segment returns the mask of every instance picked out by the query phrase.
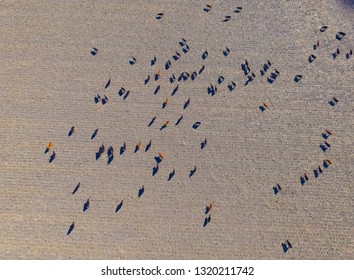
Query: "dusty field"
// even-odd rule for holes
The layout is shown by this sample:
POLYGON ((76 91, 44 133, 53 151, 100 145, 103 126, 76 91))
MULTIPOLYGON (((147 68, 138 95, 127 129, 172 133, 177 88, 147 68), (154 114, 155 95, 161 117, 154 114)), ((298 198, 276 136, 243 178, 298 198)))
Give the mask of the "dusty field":
POLYGON ((13 1, 6 0, 0 2, 0 88, 2 100, 0 114, 0 258, 7 259, 353 259, 353 205, 354 123, 353 94, 354 56, 347 60, 345 56, 353 46, 354 9, 347 5, 350 1, 321 0, 311 1, 204 1, 68 1, 13 1), (173 72, 177 79, 182 71, 191 73, 200 69, 204 64, 206 69, 194 80, 168 82, 173 72), (246 58, 256 78, 245 87, 246 78, 240 67, 246 58), (317 179, 312 171, 327 158, 334 162, 317 179), (331 146, 325 153, 318 146, 325 141, 321 135, 326 128, 334 133, 326 140, 331 146), (225 79, 214 96, 207 94, 208 85, 216 85, 221 74, 225 79), (152 171, 158 151, 166 155, 154 177, 152 171), (203 228, 205 206, 213 202, 210 223, 203 228), (122 86, 131 92, 125 101, 116 94, 122 86), (106 105, 94 103, 95 94, 109 97, 106 105), (114 160, 108 165, 106 152, 109 145, 114 148, 114 160), (267 81, 267 77, 276 69, 281 73, 271 85, 267 81), (190 49, 185 55, 178 42, 184 37, 190 49), (102 142, 107 149, 98 161, 95 154, 102 142), (281 244, 289 239, 293 247, 284 254, 281 244), (259 74, 268 59, 272 64, 265 76, 259 74), (335 38, 338 31, 347 33, 339 43, 335 38), (182 55, 178 62, 171 59, 176 50, 182 55), (53 145, 49 154, 43 154, 49 140, 53 145), (118 151, 125 141, 128 150, 122 155, 118 151), (305 172, 309 178, 303 187, 300 178, 305 172), (233 80, 237 87, 231 92, 226 87, 233 80), (272 188, 278 183, 282 189, 276 196, 272 188), (333 107, 328 103, 334 96, 340 101, 333 107), (263 113, 258 107, 265 101, 269 106, 263 113), (157 81, 152 78, 160 68, 162 77, 157 81), (163 121, 171 121, 166 129, 159 131, 163 121), (140 140, 143 147, 135 154, 134 147, 140 140), (76 226, 69 236, 66 232, 73 221, 76 226), (83 213, 83 204, 90 198, 89 209, 83 213), (334 60, 331 55, 338 47, 341 53, 334 60), (169 58, 172 62, 171 68, 166 71, 164 65, 169 58), (207 3, 213 6, 209 13, 202 11, 207 3), (294 82, 295 74, 304 76, 298 84, 294 82), (201 151, 200 144, 206 137, 208 145, 201 151), (54 149, 56 157, 52 163, 47 162, 54 149), (96 56, 89 55, 93 46, 99 50, 96 56), (138 199, 138 190, 143 184, 145 192, 138 199), (122 199, 123 206, 117 214, 114 210, 122 199), (317 59, 310 64, 307 58, 313 53, 317 59), (228 57, 222 56, 226 46, 231 50, 228 57), (150 61, 155 55, 158 62, 151 68, 150 61), (160 108, 167 97, 170 102, 165 109, 160 108), (168 175, 174 168, 175 176, 167 182, 168 175), (191 126, 198 121, 202 123, 196 131, 191 126), (326 32, 319 33, 320 26, 328 25, 326 32), (312 47, 318 39, 321 44, 316 51, 312 47), (68 133, 73 125, 76 132, 69 138, 68 133), (144 152, 145 146, 152 139, 149 152, 144 152), (128 63, 133 55, 137 61, 133 66, 128 63), (146 86, 143 82, 149 74, 152 79, 146 86), (170 95, 178 83, 179 89, 175 96, 170 95), (89 139, 97 127, 98 133, 94 140, 89 139), (197 169, 192 177, 187 176, 195 165, 197 169), (175 123, 183 113, 184 118, 177 127, 175 123), (148 128, 148 122, 156 116, 156 122, 148 128), (234 13, 236 6, 244 7, 240 13, 234 13), (206 49, 209 55, 204 61, 201 56, 206 49), (190 105, 184 111, 183 106, 189 97, 190 105), (231 15, 229 22, 222 22, 225 15, 231 15), (112 82, 108 88, 103 88, 110 77, 112 82), (154 96, 154 90, 159 84, 161 90, 154 96), (80 187, 76 193, 71 193, 80 181, 80 187), (155 17, 159 13, 165 14, 159 21, 155 17))

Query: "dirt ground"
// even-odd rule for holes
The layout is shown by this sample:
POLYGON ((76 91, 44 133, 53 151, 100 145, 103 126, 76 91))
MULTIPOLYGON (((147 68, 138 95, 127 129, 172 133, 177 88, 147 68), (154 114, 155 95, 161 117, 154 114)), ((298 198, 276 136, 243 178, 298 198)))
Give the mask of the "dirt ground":
POLYGON ((354 210, 353 205, 354 125, 353 92, 354 57, 345 58, 353 46, 354 10, 348 1, 323 0, 309 1, 270 0, 264 1, 168 1, 164 0, 78 1, 15 1, 5 0, 0 2, 0 88, 2 100, 0 108, 0 259, 353 259, 354 210), (176 81, 182 72, 197 72, 204 64, 206 69, 193 80, 176 81), (247 78, 241 68, 246 59, 255 79, 245 86, 247 78), (159 152, 165 154, 156 176, 151 175, 159 152), (114 160, 107 165, 107 148, 114 147, 114 160), (125 100, 117 94, 121 86, 131 92, 125 100), (97 94, 108 97, 108 102, 95 104, 94 98, 97 94), (104 154, 96 161, 95 154, 102 143, 106 146, 104 154), (281 244, 288 239, 293 246, 285 254, 281 244), (179 43, 183 37, 190 50, 184 54, 179 43), (263 77, 259 72, 269 59, 271 66, 263 77), (280 72, 272 84, 266 79, 276 70, 280 72), (219 89, 213 97, 207 93, 211 84, 219 89), (324 153, 319 146, 325 141, 332 146, 324 153), (322 165, 323 172, 316 179, 313 170, 322 165), (299 179, 306 173, 309 180, 302 186, 299 179), (48 154, 43 154, 49 140, 53 144, 48 154), (335 40, 338 32, 346 33, 342 41, 335 40), (227 89, 232 80, 237 85, 232 92, 227 89), (333 133, 325 140, 322 135, 326 129, 333 133), (330 159, 333 164, 323 168, 324 159, 330 159), (202 10, 207 4, 213 5, 209 13, 202 10), (126 151, 120 156, 120 147, 126 142, 126 151), (57 155, 52 162, 47 161, 54 150, 57 155), (142 148, 134 154, 134 149, 140 140, 142 148), (202 150, 199 145, 205 138, 208 144, 202 150), (87 212, 82 209, 88 198, 90 202, 87 212), (171 68, 165 71, 165 63, 171 59, 171 68), (73 125, 76 129, 70 138, 67 134, 73 125), (205 209, 211 202, 213 207, 206 216, 205 209), (176 62, 172 57, 176 51, 181 55, 176 62), (279 193, 275 194, 272 187, 281 185, 279 193), (334 97, 339 101, 333 107, 329 103, 334 97), (307 60, 312 53, 316 58, 311 64, 307 60), (334 60, 332 55, 338 47, 340 53, 334 60), (166 180, 173 169, 175 174, 171 181, 166 180), (298 83, 293 82, 296 75, 303 75, 298 83), (201 123, 197 130, 191 127, 196 121, 201 123), (203 227, 204 219, 210 216, 210 223, 203 227), (116 207, 123 200, 123 207, 116 213, 116 207), (203 61, 202 54, 206 49, 209 56, 203 61), (143 185, 144 192, 138 199, 138 191, 143 185), (90 53, 94 46, 98 51, 94 57, 90 53), (159 130, 165 121, 170 121, 165 129, 159 130), (97 136, 91 140, 91 134, 98 128, 97 136), (73 221, 75 226, 68 236, 68 230, 73 221), (175 95, 170 95, 178 83, 179 87, 175 95), (195 165, 196 171, 192 177, 188 175, 195 165), (133 66, 129 62, 132 56, 137 60, 133 66), (190 102, 188 108, 182 109, 188 98, 190 102), (80 181, 80 186, 76 193, 71 193, 80 181), (145 153, 145 147, 151 141, 151 148, 145 153), (314 51, 313 46, 318 40, 320 46, 314 51), (219 86, 218 79, 221 75, 225 79, 219 86), (166 97, 169 105, 161 109, 166 97), (269 107, 261 111, 262 101, 269 107), (169 81, 172 74, 177 78, 173 83, 169 81), (329 26, 324 32, 320 32, 321 26, 329 26), (227 48, 231 51, 227 56, 222 55, 227 48), (163 18, 156 19, 157 13, 163 13, 163 18), (233 12, 237 7, 243 7, 239 13, 233 12), (156 65, 149 65, 155 55, 156 65), (160 79, 153 79, 160 69, 160 79), (153 116, 156 122, 147 127, 153 116), (149 74, 151 81, 143 85, 149 74), (223 22, 226 16, 231 16, 229 21, 223 22), (183 120, 175 125, 182 114, 183 120), (160 91, 153 94, 159 84, 160 91), (110 78, 109 88, 104 88, 110 78))

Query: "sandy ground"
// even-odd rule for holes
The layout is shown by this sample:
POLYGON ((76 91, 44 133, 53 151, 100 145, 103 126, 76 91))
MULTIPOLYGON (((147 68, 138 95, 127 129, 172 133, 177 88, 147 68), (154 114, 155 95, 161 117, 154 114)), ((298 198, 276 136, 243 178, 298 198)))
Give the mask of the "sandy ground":
POLYGON ((0 114, 0 258, 5 259, 353 259, 353 175, 354 153, 353 127, 354 123, 353 96, 354 56, 347 60, 344 55, 353 47, 354 9, 347 5, 350 1, 321 0, 311 1, 268 0, 264 1, 151 1, 59 1, 5 1, 0 2, 0 87, 2 100, 0 114), (199 70, 203 64, 206 70, 193 81, 179 82, 179 91, 171 98, 171 92, 178 82, 170 83, 169 76, 199 70), (106 152, 97 162, 94 155, 102 143, 114 147, 115 160, 108 166, 106 152), (240 65, 246 60, 257 78, 247 86, 240 65), (312 171, 328 157, 333 163, 316 180, 312 171), (327 140, 332 145, 325 154, 320 148, 324 128, 334 132, 327 140), (220 74, 225 78, 214 97, 207 94, 207 88, 211 83, 215 85, 220 74), (166 154, 157 174, 153 177, 154 157, 159 152, 166 154), (213 202, 210 224, 203 228, 205 206, 213 202), (106 95, 109 100, 107 104, 94 104, 95 94, 106 95), (178 43, 183 36, 191 50, 184 55, 178 43), (121 86, 131 91, 126 101, 116 94, 121 86), (161 79, 144 84, 145 77, 156 74, 161 68, 161 79), (281 73, 272 85, 266 79, 275 68, 281 73), (268 59, 273 65, 263 78, 259 71, 268 59), (284 254, 281 243, 288 239, 294 247, 284 254), (340 31, 347 33, 342 42, 335 41, 335 34, 340 31), (309 181, 302 187, 299 177, 308 173, 309 181), (182 54, 177 63, 171 59, 177 49, 182 54), (229 92, 226 85, 232 81, 236 83, 235 91, 229 92), (56 160, 49 164, 48 159, 53 149, 56 153, 56 160), (270 107, 263 112, 257 107, 266 101, 270 107), (272 188, 278 183, 283 188, 276 196, 272 188), (49 140, 54 145, 46 156, 44 151, 49 140), (119 149, 125 141, 128 150, 119 156, 119 149), (335 97, 340 101, 332 108, 327 102, 335 97), (90 208, 83 213, 83 203, 90 198, 90 208), (168 59, 172 60, 172 67, 166 71, 163 66, 168 59), (304 76, 298 85, 293 80, 297 73, 304 76), (330 54, 340 48, 341 54, 334 60, 330 54), (124 199, 123 208, 115 214, 116 205, 124 199), (93 46, 99 50, 95 58, 89 54, 93 46), (132 55, 138 60, 134 66, 127 63, 132 55), (138 189, 143 185, 146 192, 138 199, 138 189), (318 57, 310 65, 307 60, 312 53, 318 57), (208 145, 202 151, 199 145, 206 137, 208 145), (142 149, 134 154, 134 147, 141 140, 142 149), (69 236, 66 232, 73 221, 76 226, 69 236), (214 6, 209 13, 202 11, 206 4, 214 6), (176 174, 170 182, 166 180, 173 168, 176 174), (232 13, 236 6, 244 7, 240 14, 232 13), (160 107, 168 96, 169 104, 163 111, 160 107), (151 149, 145 153, 143 148, 152 139, 151 149), (159 129, 164 121, 171 121, 165 130, 159 129), (202 123, 197 130, 191 129, 196 120, 202 123), (193 177, 188 177, 189 172, 196 165, 197 170, 193 177), (151 68, 150 61, 156 54, 157 64, 151 68), (209 55, 203 62, 201 55, 207 48, 209 55), (189 97, 191 105, 183 111, 183 105, 189 97), (318 31, 323 24, 329 27, 323 34, 318 31), (178 126, 173 125, 183 113, 184 118, 178 126), (66 136, 73 125, 76 130, 71 137, 66 136), (227 46, 231 51, 226 58, 222 52, 227 46), (157 121, 150 127, 146 126, 155 115, 157 121), (165 13, 161 20, 155 20, 156 13, 165 13), (316 50, 311 49, 318 39, 321 46, 316 50), (97 127, 99 131, 95 139, 89 139, 97 127), (80 181, 80 188, 73 196, 72 191, 80 181), (223 23, 224 15, 231 15, 231 20, 223 23), (104 86, 110 77, 112 82, 105 91, 104 86), (153 94, 158 84, 161 88, 158 94, 153 94))

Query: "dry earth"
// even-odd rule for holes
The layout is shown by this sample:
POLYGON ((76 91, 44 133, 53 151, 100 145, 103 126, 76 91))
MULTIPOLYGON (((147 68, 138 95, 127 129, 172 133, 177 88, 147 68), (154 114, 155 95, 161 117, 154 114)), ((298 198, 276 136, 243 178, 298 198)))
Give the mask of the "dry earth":
POLYGON ((354 56, 346 60, 345 55, 353 46, 354 10, 348 1, 323 0, 309 1, 272 0, 262 1, 141 1, 17 1, 3 0, 0 4, 0 88, 2 100, 0 114, 0 258, 5 259, 353 259, 353 205, 354 123, 353 94, 354 56), (171 98, 171 93, 177 82, 170 84, 169 76, 199 70, 203 64, 206 70, 193 81, 179 82, 179 91, 171 98), (102 143, 114 147, 114 160, 108 166, 106 153, 97 162, 94 155, 102 143), (256 76, 254 81, 244 87, 246 79, 240 66, 246 59, 256 76), (328 140, 332 147, 325 153, 318 147, 324 140, 321 136, 325 129, 334 131, 328 140), (313 170, 327 158, 334 162, 317 178, 313 177, 313 170), (161 151, 165 156, 156 175, 152 176, 154 157, 161 151), (216 85, 220 74, 225 78, 214 97, 207 94, 209 84, 216 85), (213 201, 210 224, 203 228, 204 208, 213 201), (51 152, 43 154, 48 141, 52 141, 56 157, 52 163, 47 163, 51 152), (108 104, 95 104, 93 99, 97 93, 108 96, 108 104), (191 50, 184 55, 178 43, 183 36, 191 50), (281 73, 272 85, 266 79, 275 68, 281 73), (147 75, 155 75, 161 68, 161 79, 144 84, 147 75), (273 65, 262 78, 259 72, 268 59, 273 65), (117 93, 122 86, 131 92, 125 101, 117 93), (281 243, 288 239, 294 247, 284 254, 281 243), (301 186, 299 177, 307 173, 310 180, 301 186), (339 42, 334 38, 340 30, 347 35, 339 42), (171 56, 178 50, 182 56, 176 63, 171 56), (263 113, 258 108, 264 101, 270 106, 263 113), (119 156, 119 149, 125 141, 128 150, 119 156), (272 189, 278 182, 282 189, 276 196, 272 189), (237 85, 231 93, 226 87, 233 80, 237 85), (140 140, 143 146, 135 155, 133 149, 140 140), (83 213, 83 205, 90 197, 90 208, 83 213), (328 103, 334 96, 340 101, 333 107, 328 103), (67 236, 68 228, 74 220, 76 228, 67 236), (166 71, 163 66, 169 58, 173 65, 166 71), (340 48, 341 54, 334 60, 331 53, 340 48), (307 60, 312 53, 318 57, 310 65, 307 60), (168 96, 169 104, 163 111, 160 106, 168 96), (193 177, 187 176, 194 165, 198 168, 193 177), (213 6, 209 13, 202 11, 207 3, 213 6), (94 46, 99 50, 94 58, 89 53, 94 46), (160 132, 160 125, 168 120, 170 125, 160 132), (115 213, 116 206, 124 198, 121 211, 115 213), (145 153, 143 148, 152 139, 151 149, 145 153), (175 168, 176 175, 168 182, 168 174, 175 168), (145 193, 137 198, 138 190, 144 184, 145 193), (197 130, 191 129, 196 120, 202 123, 197 130), (293 81, 297 74, 304 76, 298 84, 293 81), (200 150, 200 143, 207 138, 206 149, 200 150), (151 68, 150 61, 156 54, 157 64, 151 68), (127 63, 133 55, 137 61, 134 66, 127 63), (189 97, 191 105, 183 111, 183 105, 189 97), (182 113, 184 117, 178 126, 173 125, 182 113), (100 128, 95 139, 89 139, 96 128, 100 128), (312 47, 318 39, 321 47, 314 51, 312 47), (201 55, 206 49, 210 55, 203 61, 201 55), (66 136, 73 125, 76 130, 71 137, 66 136), (222 52, 227 46, 231 51, 226 58, 222 52), (146 126, 155 115, 157 121, 150 127, 146 126), (160 12, 165 14, 161 21, 154 18, 160 12), (244 7, 240 13, 232 13, 237 6, 244 7), (75 194, 71 194, 79 181, 81 186, 75 194), (320 26, 328 25, 326 32, 319 32, 320 26), (112 82, 105 91, 104 86, 110 77, 112 82), (231 15, 230 21, 222 22, 225 15, 231 15), (157 85, 161 86, 159 93, 153 94, 157 85))

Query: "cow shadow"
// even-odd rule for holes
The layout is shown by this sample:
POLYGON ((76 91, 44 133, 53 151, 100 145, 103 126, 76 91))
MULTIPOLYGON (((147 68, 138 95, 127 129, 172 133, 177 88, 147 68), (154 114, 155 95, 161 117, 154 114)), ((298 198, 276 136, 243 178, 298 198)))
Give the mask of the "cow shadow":
POLYGON ((157 165, 153 167, 152 176, 155 176, 157 173, 159 169, 159 165, 157 165))
POLYGON ((117 206, 115 212, 115 213, 119 212, 123 205, 123 199, 117 206))
POLYGON ((138 194, 138 198, 139 198, 143 195, 144 191, 144 186, 143 186, 139 189, 138 194))
POLYGON ((67 232, 67 235, 70 235, 73 230, 75 226, 74 221, 70 226, 67 232))

